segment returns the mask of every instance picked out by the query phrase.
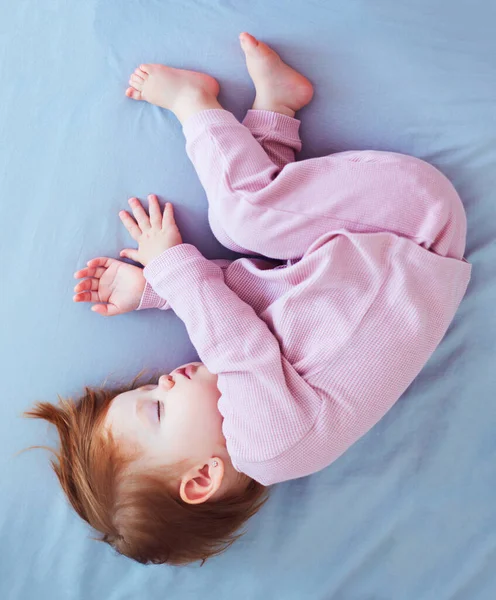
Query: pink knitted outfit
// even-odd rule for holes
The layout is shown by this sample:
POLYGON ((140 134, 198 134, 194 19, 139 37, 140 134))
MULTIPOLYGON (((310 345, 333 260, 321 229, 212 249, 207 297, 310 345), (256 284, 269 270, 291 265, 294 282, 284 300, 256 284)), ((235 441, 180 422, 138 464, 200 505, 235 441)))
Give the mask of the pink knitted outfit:
POLYGON ((267 111, 249 111, 242 125, 231 113, 220 109, 200 112, 183 123, 187 152, 207 193, 211 228, 220 242, 233 251, 287 261, 277 268, 263 259, 208 260, 193 246, 185 243, 167 250, 144 268, 147 284, 139 308, 171 308, 183 321, 201 360, 218 378, 219 404, 228 451, 236 469, 267 485, 311 474, 329 465, 382 418, 416 377, 446 333, 469 283, 471 267, 464 259, 466 219, 462 203, 451 182, 434 167, 412 156, 376 151, 351 151, 295 162, 295 152, 301 149, 298 120, 267 111))

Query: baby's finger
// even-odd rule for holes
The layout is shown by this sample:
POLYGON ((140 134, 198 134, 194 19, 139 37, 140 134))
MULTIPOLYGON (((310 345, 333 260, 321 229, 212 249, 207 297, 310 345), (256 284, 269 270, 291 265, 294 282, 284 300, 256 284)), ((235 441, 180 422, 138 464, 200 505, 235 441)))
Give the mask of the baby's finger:
POLYGON ((90 267, 103 267, 108 268, 112 263, 114 259, 111 259, 107 257, 97 257, 93 259, 92 259, 87 262, 87 266, 90 267))
POLYGON ((90 278, 88 278, 81 282, 76 285, 73 292, 78 293, 90 290, 94 291, 98 290, 99 284, 99 283, 98 279, 90 278))
POLYGON ((93 292, 86 291, 85 292, 81 292, 73 296, 73 301, 76 302, 98 302, 101 300, 100 299, 97 292, 91 291, 93 292))
POLYGON ((150 229, 150 219, 148 215, 144 209, 141 203, 138 199, 133 197, 128 200, 129 204, 131 207, 134 216, 141 230, 144 231, 150 229))
POLYGON ((132 249, 123 249, 120 253, 121 258, 122 257, 127 258, 136 262, 140 262, 138 250, 132 249))
POLYGON ((86 267, 79 271, 74 274, 74 278, 79 279, 86 277, 95 277, 98 279, 105 273, 106 269, 101 267, 96 268, 86 267))
POLYGON ((162 214, 159 203, 157 195, 148 195, 149 204, 149 208, 150 222, 152 227, 161 228, 162 222, 162 214))
POLYGON ((119 216, 123 224, 126 228, 130 234, 132 238, 136 241, 138 241, 142 233, 141 229, 138 226, 135 221, 130 215, 127 211, 120 211, 119 216))
POLYGON ((92 311, 97 313, 103 316, 113 316, 121 313, 115 305, 111 304, 96 304, 91 307, 92 311))
POLYGON ((162 227, 166 226, 175 225, 174 213, 173 208, 171 203, 166 203, 164 210, 162 222, 162 227))
POLYGON ((88 269, 86 268, 82 268, 84 269, 79 270, 74 273, 74 278, 76 279, 80 279, 88 276, 87 273, 88 269))
POLYGON ((90 269, 86 267, 74 273, 74 277, 75 279, 79 279, 87 277, 91 277, 93 269, 90 269))

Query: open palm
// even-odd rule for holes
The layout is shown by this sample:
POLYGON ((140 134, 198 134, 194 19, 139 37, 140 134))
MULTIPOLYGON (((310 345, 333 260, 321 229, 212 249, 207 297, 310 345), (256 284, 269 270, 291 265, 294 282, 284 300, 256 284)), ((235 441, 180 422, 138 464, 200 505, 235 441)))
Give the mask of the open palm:
POLYGON ((72 299, 76 302, 90 302, 95 303, 92 310, 104 316, 114 316, 135 310, 138 306, 146 283, 143 273, 143 269, 115 259, 104 257, 99 257, 88 261, 87 266, 73 275, 77 279, 85 279, 76 285, 74 289, 75 295, 72 299))

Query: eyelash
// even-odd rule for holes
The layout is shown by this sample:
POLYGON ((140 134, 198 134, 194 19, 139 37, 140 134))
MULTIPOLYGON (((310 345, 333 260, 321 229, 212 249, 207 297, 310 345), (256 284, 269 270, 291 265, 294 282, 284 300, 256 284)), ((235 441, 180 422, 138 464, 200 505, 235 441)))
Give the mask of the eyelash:
POLYGON ((161 420, 161 414, 160 407, 160 403, 161 402, 157 401, 157 411, 159 423, 161 420))

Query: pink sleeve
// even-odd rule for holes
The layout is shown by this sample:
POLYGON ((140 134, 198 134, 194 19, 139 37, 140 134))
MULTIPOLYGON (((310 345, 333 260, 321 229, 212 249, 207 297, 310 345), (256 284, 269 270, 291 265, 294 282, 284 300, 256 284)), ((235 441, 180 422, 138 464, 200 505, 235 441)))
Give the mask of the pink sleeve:
MULTIPOLYGON (((169 303, 155 292, 147 280, 139 305, 135 310, 141 310, 157 308, 161 310, 167 310, 171 308, 169 303)), ((215 259, 210 262, 215 263, 224 270, 234 261, 232 261, 225 259, 215 259)))
POLYGON ((303 380, 281 352, 279 341, 253 309, 226 285, 222 268, 203 257, 194 246, 182 244, 168 250, 147 265, 144 271, 145 277, 158 295, 167 299, 172 309, 185 324, 189 335, 201 360, 210 372, 219 375, 217 384, 221 394, 218 406, 224 418, 223 427, 229 453, 235 467, 256 478, 258 462, 270 460, 294 445, 310 431, 317 417, 322 401, 317 392, 303 380))

